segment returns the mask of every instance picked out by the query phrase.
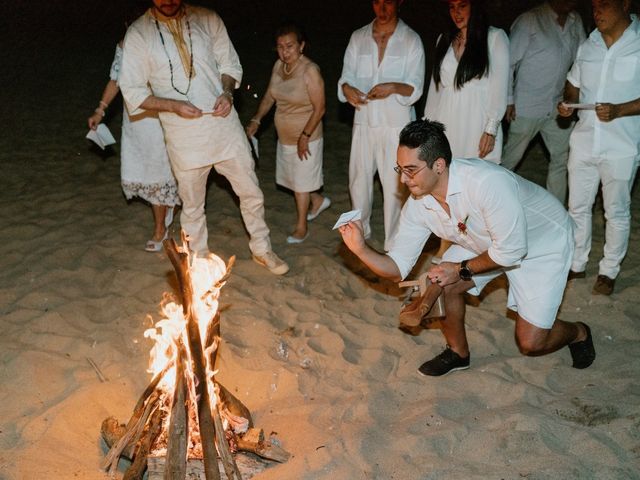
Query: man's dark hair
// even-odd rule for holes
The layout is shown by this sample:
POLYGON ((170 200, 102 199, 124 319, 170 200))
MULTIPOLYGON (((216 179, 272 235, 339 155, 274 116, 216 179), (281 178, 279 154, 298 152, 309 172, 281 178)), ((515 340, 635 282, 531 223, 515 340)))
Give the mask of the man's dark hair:
POLYGON ((412 121, 404 127, 400 134, 399 145, 412 149, 419 148, 418 157, 419 159, 426 162, 430 169, 438 158, 443 158, 448 167, 450 164, 452 155, 450 146, 447 138, 445 134, 445 126, 441 123, 426 119, 412 121))

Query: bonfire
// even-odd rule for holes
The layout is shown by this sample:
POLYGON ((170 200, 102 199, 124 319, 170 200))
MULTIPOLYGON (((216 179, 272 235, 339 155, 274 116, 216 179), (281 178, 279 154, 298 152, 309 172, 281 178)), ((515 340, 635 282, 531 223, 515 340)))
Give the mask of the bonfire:
POLYGON ((272 461, 285 462, 290 455, 273 441, 265 439, 262 430, 254 428, 250 411, 242 402, 216 380, 220 335, 220 314, 218 302, 221 288, 228 278, 235 258, 231 258, 227 264, 214 254, 201 258, 189 255, 184 238, 182 249, 171 239, 164 241, 164 247, 176 271, 182 304, 166 300, 162 308, 164 317, 144 334, 155 342, 151 350, 149 372, 154 376, 139 399, 127 424, 121 424, 112 416, 103 421, 101 433, 110 449, 101 466, 115 476, 120 458, 124 457, 132 461, 124 476, 125 480, 142 479, 148 467, 149 480, 166 479, 238 480, 249 478, 267 466, 254 457, 234 455, 239 451, 250 452, 272 461))

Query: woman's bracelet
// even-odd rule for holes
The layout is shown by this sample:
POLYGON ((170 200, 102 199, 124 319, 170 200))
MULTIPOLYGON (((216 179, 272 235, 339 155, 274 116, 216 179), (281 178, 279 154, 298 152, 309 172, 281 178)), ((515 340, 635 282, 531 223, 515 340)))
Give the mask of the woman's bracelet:
POLYGON ((302 135, 308 138, 312 137, 310 136, 312 135, 303 130, 302 133, 302 135))
POLYGON ((99 105, 103 107, 104 109, 108 108, 109 105, 105 102, 101 100, 99 103, 99 105))
POLYGON ((226 96, 233 102, 234 99, 233 94, 231 91, 227 90, 223 90, 223 91, 221 94, 221 96, 226 96))
POLYGON ((260 120, 259 120, 255 118, 252 118, 248 121, 250 122, 257 123, 255 124, 259 125, 261 124, 260 120))
POLYGON ((105 113, 104 109, 100 108, 96 108, 94 111, 95 113, 99 113, 102 117, 105 117, 105 113))

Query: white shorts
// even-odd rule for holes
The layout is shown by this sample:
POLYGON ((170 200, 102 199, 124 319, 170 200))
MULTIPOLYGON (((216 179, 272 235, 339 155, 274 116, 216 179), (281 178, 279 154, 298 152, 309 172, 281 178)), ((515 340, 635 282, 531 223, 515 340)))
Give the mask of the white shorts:
MULTIPOLYGON (((518 312, 518 315, 531 324, 541 329, 551 329, 555 321, 557 313, 563 298, 567 278, 573 255, 572 236, 568 235, 565 242, 559 241, 559 247, 557 253, 533 260, 524 260, 520 265, 474 275, 473 280, 476 285, 466 292, 477 297, 487 284, 502 273, 506 274, 509 284, 507 307, 518 312), (542 285, 532 285, 531 278, 539 278, 541 274, 548 280, 542 285)), ((478 254, 454 243, 443 255, 443 261, 452 262, 460 262, 466 259, 475 258, 478 254)))

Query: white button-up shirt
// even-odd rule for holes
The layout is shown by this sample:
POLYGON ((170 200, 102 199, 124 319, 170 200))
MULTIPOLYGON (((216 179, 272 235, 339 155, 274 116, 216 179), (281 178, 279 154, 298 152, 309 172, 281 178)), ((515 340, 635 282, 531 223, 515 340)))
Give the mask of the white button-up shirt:
MULTIPOLYGON (((397 265, 403 279, 409 274, 431 233, 448 240, 478 254, 488 251, 490 258, 499 265, 506 267, 517 266, 525 262, 548 262, 559 251, 565 251, 565 244, 556 240, 571 234, 572 224, 567 213, 558 200, 541 187, 491 162, 475 159, 453 159, 450 166, 446 201, 450 210, 450 217, 438 202, 430 194, 418 199, 410 197, 404 205, 399 226, 388 254, 397 265)), ((531 270, 539 273, 541 278, 531 278, 531 289, 536 290, 536 282, 544 282, 544 264, 531 270)))
POLYGON ((425 59, 423 45, 419 35, 400 19, 394 32, 388 41, 382 62, 378 65, 378 49, 373 37, 373 22, 355 31, 351 37, 345 53, 342 74, 338 83, 338 97, 341 102, 347 102, 342 90, 342 85, 346 83, 366 93, 377 84, 389 82, 406 83, 414 88, 410 97, 394 94, 384 99, 370 101, 355 111, 354 124, 365 125, 372 127, 402 127, 416 117, 412 105, 422 96, 425 76, 425 59))
MULTIPOLYGON (((640 23, 637 16, 632 15, 632 21, 621 37, 608 49, 601 34, 596 28, 579 48, 576 60, 567 77, 567 81, 580 90, 580 103, 623 103, 640 98, 640 23)), ((580 110, 578 122, 572 133, 571 142, 572 148, 576 147, 586 154, 596 157, 612 159, 635 157, 640 154, 640 115, 621 117, 609 122, 600 122, 593 110, 580 110)))
MULTIPOLYGON (((237 88, 242 77, 242 70, 238 56, 230 40, 223 22, 215 12, 204 8, 187 5, 185 16, 181 19, 184 38, 188 50, 192 52, 195 75, 190 84, 172 35, 163 22, 156 22, 150 10, 133 23, 128 30, 124 40, 122 69, 119 78, 119 84, 130 115, 145 111, 139 107, 148 96, 188 101, 204 111, 211 111, 217 98, 223 91, 221 77, 224 73, 235 79, 237 88), (172 85, 172 79, 176 88, 183 92, 188 91, 186 95, 177 92, 172 85)), ((200 167, 236 157, 240 150, 247 151, 248 144, 236 112, 233 110, 227 118, 217 117, 208 114, 196 119, 183 118, 172 112, 160 112, 159 117, 163 126, 168 150, 172 161, 184 169, 200 167)))
POLYGON ((548 4, 545 3, 520 15, 511 26, 510 37, 510 49, 509 104, 515 104, 516 115, 528 118, 543 118, 557 115, 556 107, 561 98, 567 74, 575 58, 579 46, 586 38, 582 20, 576 12, 572 12, 567 16, 564 28, 557 23, 558 16, 548 4))

